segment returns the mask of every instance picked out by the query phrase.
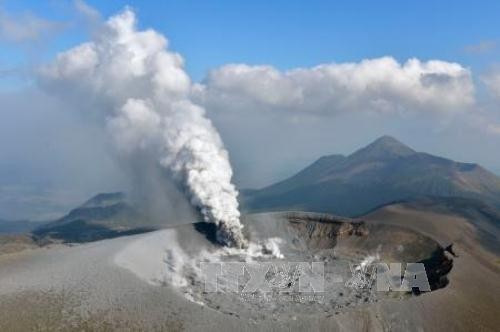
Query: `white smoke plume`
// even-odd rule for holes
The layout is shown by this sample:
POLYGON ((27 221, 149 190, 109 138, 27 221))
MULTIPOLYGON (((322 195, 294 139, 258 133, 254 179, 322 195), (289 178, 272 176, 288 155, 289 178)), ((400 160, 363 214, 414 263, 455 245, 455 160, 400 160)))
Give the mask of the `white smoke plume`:
POLYGON ((148 155, 169 172, 186 192, 192 204, 199 209, 205 220, 217 224, 219 241, 226 245, 241 247, 246 245, 239 219, 237 192, 231 181, 232 171, 227 152, 216 130, 209 119, 205 118, 205 110, 190 100, 192 84, 183 67, 183 59, 179 54, 169 51, 167 39, 154 30, 137 31, 135 15, 129 8, 105 22, 92 41, 80 45, 58 55, 54 62, 42 68, 40 72, 40 82, 45 89, 62 94, 73 102, 76 108, 96 114, 110 134, 120 154, 129 158, 148 155), (80 105, 93 105, 84 108, 80 105))

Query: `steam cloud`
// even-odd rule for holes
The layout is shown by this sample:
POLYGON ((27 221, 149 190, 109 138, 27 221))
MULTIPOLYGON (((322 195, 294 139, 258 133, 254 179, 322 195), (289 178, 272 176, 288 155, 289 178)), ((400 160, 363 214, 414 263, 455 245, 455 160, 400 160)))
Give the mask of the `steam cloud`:
MULTIPOLYGON (((192 204, 198 208, 206 221, 215 223, 218 227, 218 240, 225 245, 244 247, 246 243, 239 220, 237 192, 231 181, 232 172, 227 153, 217 131, 205 116, 205 110, 190 100, 192 84, 183 67, 183 60, 180 55, 167 50, 167 40, 154 30, 137 31, 135 14, 127 8, 121 13, 109 19, 100 29, 91 42, 84 43, 59 55, 53 63, 42 68, 40 72, 40 83, 48 90, 59 93, 63 92, 76 105, 92 105, 92 109, 105 125, 121 155, 131 158, 147 155, 155 158, 156 162, 170 172, 176 181, 186 192, 192 204)), ((89 107, 80 107, 90 113, 89 107)))

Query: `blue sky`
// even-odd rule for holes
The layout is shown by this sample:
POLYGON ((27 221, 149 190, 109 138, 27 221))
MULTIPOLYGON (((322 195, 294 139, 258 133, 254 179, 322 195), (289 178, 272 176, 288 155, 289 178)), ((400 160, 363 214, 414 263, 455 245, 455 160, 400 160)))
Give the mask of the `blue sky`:
MULTIPOLYGON (((320 63, 353 61, 390 55, 401 61, 415 56, 423 60, 436 58, 442 60, 459 62, 463 65, 481 71, 497 59, 500 51, 495 45, 500 38, 499 19, 500 1, 481 1, 480 5, 472 1, 259 1, 150 1, 124 0, 91 1, 87 3, 100 11, 106 18, 128 5, 136 11, 142 27, 153 27, 167 36, 171 42, 171 47, 185 57, 187 70, 195 80, 202 80, 209 69, 228 63, 270 64, 280 69, 315 65, 320 63), (487 45, 481 50, 480 44, 487 45)), ((3 0, 0 6, 9 13, 31 12, 36 15, 63 23, 66 27, 63 33, 42 48, 45 58, 57 52, 81 41, 86 37, 80 26, 72 24, 75 18, 71 1, 21 1, 3 0)), ((19 53, 3 43, 0 60, 4 68, 19 61, 19 53)))

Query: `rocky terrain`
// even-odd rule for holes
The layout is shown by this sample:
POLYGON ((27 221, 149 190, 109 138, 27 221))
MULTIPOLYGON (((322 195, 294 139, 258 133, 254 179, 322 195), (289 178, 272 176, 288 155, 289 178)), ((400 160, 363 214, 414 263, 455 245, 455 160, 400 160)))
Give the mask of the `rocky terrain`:
MULTIPOLYGON (((420 210, 410 205, 399 204, 385 207, 355 220, 320 214, 292 213, 268 213, 248 215, 243 218, 247 236, 259 248, 270 240, 280 252, 254 250, 251 254, 223 249, 210 241, 211 227, 187 225, 150 233, 100 241, 70 247, 62 246, 32 250, 0 257, 0 329, 5 330, 146 330, 263 330, 324 330, 355 331, 376 330, 435 331, 444 329, 468 331, 473 330, 494 331, 500 322, 496 310, 500 305, 498 293, 500 276, 499 257, 483 246, 477 228, 468 219, 449 212, 420 210), (288 297, 285 292, 256 293, 249 297, 238 293, 208 293, 203 290, 203 281, 196 271, 200 261, 242 260, 250 257, 253 262, 274 261, 321 261, 325 263, 325 292, 311 297, 288 297), (360 263, 369 256, 381 261, 423 261, 431 274, 436 272, 438 283, 431 281, 434 290, 417 295, 405 292, 378 292, 368 288, 351 288, 348 282, 352 275, 349 263, 360 263), (443 249, 451 243, 456 257, 443 249)), ((285 285, 291 293, 296 284, 285 285)), ((272 273, 268 277, 273 280, 277 276, 272 273)))
POLYGON ((39 246, 32 238, 30 235, 0 235, 0 255, 4 255, 22 251, 30 249, 38 248, 39 246))

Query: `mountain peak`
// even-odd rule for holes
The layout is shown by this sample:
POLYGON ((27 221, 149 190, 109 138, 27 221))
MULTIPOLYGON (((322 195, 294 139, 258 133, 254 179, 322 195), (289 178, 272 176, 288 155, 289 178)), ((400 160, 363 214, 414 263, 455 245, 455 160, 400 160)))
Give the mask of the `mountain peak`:
POLYGON ((377 139, 373 142, 367 146, 357 151, 350 156, 356 158, 362 157, 365 158, 377 158, 398 157, 402 157, 410 155, 417 152, 399 141, 393 137, 385 135, 377 139))
POLYGON ((374 144, 397 144, 404 145, 404 144, 400 142, 400 141, 393 137, 388 135, 383 135, 371 143, 374 144))
POLYGON ((126 195, 124 193, 120 192, 114 192, 112 193, 101 193, 96 195, 83 204, 83 205, 80 207, 85 208, 104 207, 116 204, 122 202, 126 199, 126 195))

